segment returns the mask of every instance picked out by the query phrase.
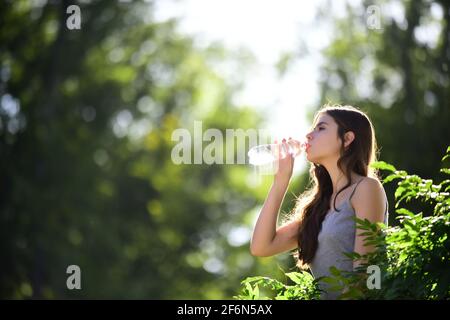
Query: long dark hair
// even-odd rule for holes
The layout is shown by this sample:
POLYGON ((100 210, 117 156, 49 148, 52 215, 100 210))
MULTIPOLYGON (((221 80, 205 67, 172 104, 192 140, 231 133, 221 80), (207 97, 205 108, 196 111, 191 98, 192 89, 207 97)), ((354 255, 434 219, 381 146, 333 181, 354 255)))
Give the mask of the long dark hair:
MULTIPOLYGON (((378 174, 377 170, 369 166, 372 162, 376 161, 378 152, 376 142, 373 126, 367 115, 362 111, 352 106, 328 105, 324 105, 316 114, 314 118, 314 123, 316 123, 318 118, 321 114, 325 113, 333 118, 337 124, 338 128, 337 133, 342 142, 341 149, 341 155, 337 163, 338 167, 345 174, 348 184, 338 191, 334 199, 333 208, 338 211, 335 206, 337 195, 356 181, 351 181, 351 173, 378 178, 378 174), (350 145, 344 148, 344 136, 347 131, 352 131, 355 137, 350 145)), ((329 204, 333 191, 332 181, 328 172, 325 167, 319 164, 311 163, 309 172, 312 184, 312 187, 297 198, 294 210, 294 218, 299 219, 300 223, 298 233, 298 250, 294 255, 298 261, 297 263, 300 268, 305 268, 313 259, 318 246, 318 235, 321 229, 322 222, 330 208, 329 204)))

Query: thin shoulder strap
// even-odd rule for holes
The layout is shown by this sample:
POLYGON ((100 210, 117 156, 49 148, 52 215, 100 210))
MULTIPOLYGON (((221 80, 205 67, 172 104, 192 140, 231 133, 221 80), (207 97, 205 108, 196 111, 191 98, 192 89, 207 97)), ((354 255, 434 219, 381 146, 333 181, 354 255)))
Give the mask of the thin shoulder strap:
POLYGON ((385 195, 386 205, 385 213, 384 214, 385 220, 385 224, 389 223, 388 222, 388 200, 387 195, 385 195))
POLYGON ((386 204, 385 215, 387 213, 388 207, 388 199, 386 195, 385 196, 386 204))
POLYGON ((361 178, 359 182, 358 180, 358 182, 354 188, 349 198, 349 202, 350 201, 359 183, 365 179, 363 177, 362 180, 361 178))

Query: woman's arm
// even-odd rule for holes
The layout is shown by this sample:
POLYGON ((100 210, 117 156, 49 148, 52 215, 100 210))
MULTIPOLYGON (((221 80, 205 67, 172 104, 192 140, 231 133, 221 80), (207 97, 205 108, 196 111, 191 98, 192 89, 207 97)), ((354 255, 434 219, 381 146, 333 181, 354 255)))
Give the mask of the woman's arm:
MULTIPOLYGON (((278 165, 278 169, 272 185, 256 223, 252 236, 250 250, 252 255, 257 256, 270 256, 293 249, 297 247, 297 242, 298 222, 294 221, 286 224, 277 229, 277 223, 279 211, 289 184, 293 169, 294 159, 290 154, 282 159, 279 153, 280 159, 278 165)), ((282 143, 287 149, 286 141, 284 138, 282 143)))
MULTIPOLYGON (((379 180, 367 176, 360 184, 356 191, 354 196, 352 199, 352 204, 355 210, 355 213, 358 218, 363 220, 366 219, 373 223, 378 222, 384 222, 385 200, 385 192, 383 187, 379 180)), ((358 235, 364 231, 360 229, 356 229, 355 238, 355 246, 354 251, 362 255, 374 251, 375 249, 374 245, 365 246, 364 243, 365 236, 358 235)), ((353 264, 354 269, 364 262, 356 260, 353 264)))
POLYGON ((252 237, 250 250, 252 255, 256 256, 265 257, 275 255, 290 250, 297 248, 297 234, 299 225, 297 221, 290 222, 276 229, 279 210, 288 186, 288 182, 286 183, 274 181, 267 198, 257 220, 252 237))

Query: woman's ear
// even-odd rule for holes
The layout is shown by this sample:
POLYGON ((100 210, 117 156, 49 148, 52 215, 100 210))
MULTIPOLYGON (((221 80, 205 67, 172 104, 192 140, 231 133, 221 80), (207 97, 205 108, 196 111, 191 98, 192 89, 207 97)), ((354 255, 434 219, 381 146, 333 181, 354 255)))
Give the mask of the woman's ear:
POLYGON ((344 136, 344 148, 348 148, 352 142, 355 138, 355 136, 353 132, 351 131, 347 131, 344 136))

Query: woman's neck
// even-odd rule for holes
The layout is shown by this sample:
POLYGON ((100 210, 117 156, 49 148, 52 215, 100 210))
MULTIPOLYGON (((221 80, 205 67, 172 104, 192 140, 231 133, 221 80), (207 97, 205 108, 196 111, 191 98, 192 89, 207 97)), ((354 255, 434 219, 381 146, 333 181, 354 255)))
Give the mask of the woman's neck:
MULTIPOLYGON (((333 194, 335 194, 345 186, 349 183, 349 182, 345 173, 338 167, 336 162, 336 164, 332 165, 325 166, 331 179, 331 183, 333 184, 333 194)), ((350 184, 354 182, 357 180, 358 176, 355 172, 352 172, 350 176, 351 179, 350 184)))

